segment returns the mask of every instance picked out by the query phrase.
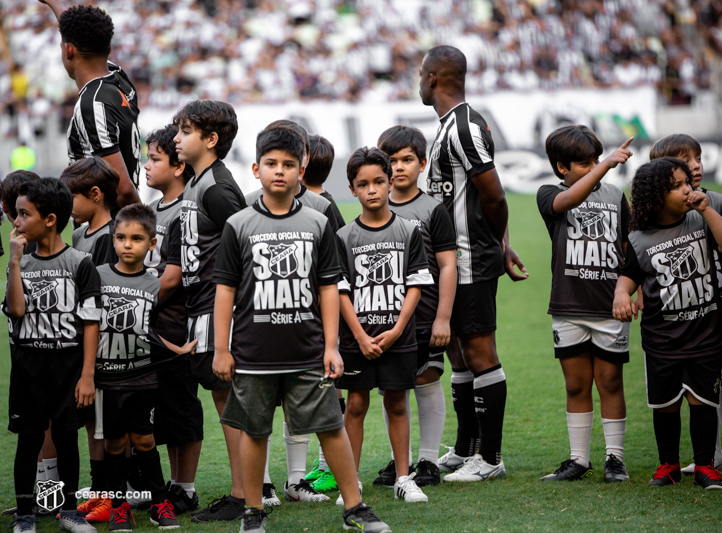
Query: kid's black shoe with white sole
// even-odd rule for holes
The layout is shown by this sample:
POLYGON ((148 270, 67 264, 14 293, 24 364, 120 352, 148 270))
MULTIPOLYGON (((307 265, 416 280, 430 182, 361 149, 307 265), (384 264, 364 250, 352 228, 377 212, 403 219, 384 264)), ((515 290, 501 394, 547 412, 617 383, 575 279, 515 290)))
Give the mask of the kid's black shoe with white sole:
POLYGON ((439 467, 433 462, 426 459, 422 459, 417 463, 415 471, 416 472, 415 481, 419 487, 426 486, 434 486, 439 485, 441 480, 439 467))
POLYGON ((604 466, 604 481, 607 483, 622 482, 630 480, 625 464, 613 454, 610 454, 607 459, 604 466))
POLYGON ((369 506, 362 502, 356 506, 343 512, 344 525, 343 526, 344 530, 359 531, 366 533, 392 533, 391 528, 377 517, 369 506))
POLYGON ((215 500, 205 509, 192 513, 192 521, 198 523, 203 523, 217 521, 232 521, 239 520, 245 512, 245 500, 223 495, 221 498, 215 500))
POLYGON ((579 464, 576 460, 570 459, 563 462, 559 468, 553 473, 541 478, 540 481, 573 481, 587 478, 593 475, 594 470, 590 462, 589 468, 579 464))
POLYGON ((673 485, 681 481, 681 469, 679 463, 675 464, 664 463, 659 465, 654 475, 648 484, 648 486, 664 486, 673 485))
POLYGON ((722 489, 722 478, 719 471, 715 469, 712 465, 704 466, 695 465, 694 482, 697 485, 701 486, 705 489, 722 489))
POLYGON ((163 530, 168 529, 175 529, 180 527, 180 523, 176 517, 173 504, 167 499, 160 503, 151 505, 148 512, 151 523, 163 530))

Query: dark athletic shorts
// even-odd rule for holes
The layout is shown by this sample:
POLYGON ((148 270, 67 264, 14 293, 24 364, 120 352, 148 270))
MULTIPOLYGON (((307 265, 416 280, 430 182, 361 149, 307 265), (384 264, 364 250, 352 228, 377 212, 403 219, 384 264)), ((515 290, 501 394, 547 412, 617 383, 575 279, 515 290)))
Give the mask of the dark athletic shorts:
POLYGON ((496 328, 496 298, 498 279, 488 280, 470 284, 458 285, 452 311, 451 322, 451 330, 457 337, 462 338, 477 334, 494 332, 496 328))
POLYGON ((102 414, 101 420, 96 419, 96 435, 102 432, 103 439, 118 439, 131 432, 140 435, 148 435, 153 433, 154 420, 157 389, 147 390, 99 390, 96 399, 99 409, 102 414))
POLYGON ((231 388, 231 383, 222 380, 213 373, 212 366, 214 351, 214 316, 212 312, 207 314, 188 318, 188 342, 198 338, 198 343, 196 347, 196 353, 189 358, 193 378, 206 390, 219 390, 231 388))
POLYGON ((440 375, 444 372, 444 353, 447 347, 432 347, 428 344, 431 338, 431 328, 416 329, 417 347, 417 376, 421 374, 429 368, 434 368, 438 370, 440 375))
POLYGON ((75 389, 82 372, 83 356, 82 347, 63 350, 42 350, 28 351, 21 348, 12 351, 9 393, 9 431, 16 433, 40 433, 47 429, 51 420, 54 429, 62 431, 76 431, 82 426, 81 411, 76 408, 75 389))
POLYGON ((344 362, 344 375, 337 380, 336 386, 341 389, 371 389, 378 388, 384 390, 407 390, 415 388, 417 369, 416 359, 417 355, 416 351, 408 352, 385 352, 378 358, 371 360, 367 359, 359 352, 340 352, 344 362))
POLYGON ((720 375, 722 367, 722 359, 719 355, 709 356, 693 357, 682 359, 666 359, 655 357, 645 353, 645 372, 648 408, 662 408, 673 404, 687 392, 691 393, 700 401, 710 406, 718 407, 720 399, 720 375))
POLYGON ((203 440, 203 410, 201 401, 197 396, 197 384, 191 376, 191 368, 189 360, 183 360, 166 367, 158 372, 158 393, 156 404, 154 431, 156 445, 165 444, 170 447, 175 447, 203 440))

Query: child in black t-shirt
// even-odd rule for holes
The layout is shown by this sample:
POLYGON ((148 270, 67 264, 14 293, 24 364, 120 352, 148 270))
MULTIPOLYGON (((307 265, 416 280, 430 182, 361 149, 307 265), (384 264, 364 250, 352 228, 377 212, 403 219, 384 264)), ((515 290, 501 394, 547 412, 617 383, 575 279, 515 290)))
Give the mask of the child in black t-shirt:
POLYGON ((691 188, 692 174, 684 161, 672 158, 659 158, 637 169, 632 185, 630 234, 624 263, 614 294, 613 315, 618 320, 629 323, 639 311, 630 296, 641 285, 644 297, 644 309, 641 322, 642 344, 644 351, 648 406, 653 409, 654 430, 659 452, 659 465, 649 485, 662 486, 680 482, 679 446, 681 429, 680 410, 683 396, 687 398, 690 409, 690 430, 695 462, 694 483, 706 488, 722 488, 720 474, 713 465, 721 363, 720 350, 722 332, 718 324, 719 295, 711 253, 722 241, 722 217, 711 208, 705 193, 691 188))
POLYGON ((64 244, 60 234, 70 218, 72 197, 68 188, 57 179, 45 178, 24 183, 20 188, 16 204, 17 215, 11 235, 7 291, 2 311, 15 321, 13 358, 10 379, 10 430, 19 434, 14 468, 17 503, 14 530, 35 533, 32 496, 38 455, 50 420, 53 441, 57 450, 59 475, 64 485, 52 482, 39 487, 38 504, 50 512, 61 506, 59 528, 76 533, 95 533, 96 529, 88 524, 83 514, 75 510, 79 476, 77 431, 82 423, 79 410, 92 404, 95 396, 94 364, 98 333, 100 285, 96 269, 88 257, 64 244), (22 254, 28 242, 37 243, 33 254, 22 254))
POLYGON ((335 154, 333 145, 325 137, 313 134, 309 136, 309 161, 301 181, 303 185, 313 192, 320 195, 330 201, 333 207, 330 216, 334 217, 338 228, 343 227, 345 222, 340 212, 332 195, 324 189, 323 185, 326 181, 333 165, 335 154))
POLYGON ((619 188, 602 180, 609 170, 625 163, 632 154, 627 148, 631 138, 602 162, 597 161, 604 148, 593 132, 585 126, 572 125, 560 128, 551 133, 546 140, 546 151, 554 173, 563 181, 559 184, 542 186, 537 193, 537 203, 552 241, 552 288, 548 314, 552 315, 555 355, 560 362, 565 379, 567 422, 571 455, 554 473, 542 477, 541 481, 571 481, 590 477, 594 471, 590 458, 591 435, 594 416, 592 390, 595 383, 600 396, 602 422, 606 441, 605 482, 621 482, 629 479, 623 460, 626 419, 626 408, 623 386, 623 365, 629 361, 629 326, 614 320, 610 314, 614 288, 626 246, 629 209, 625 196, 619 188))

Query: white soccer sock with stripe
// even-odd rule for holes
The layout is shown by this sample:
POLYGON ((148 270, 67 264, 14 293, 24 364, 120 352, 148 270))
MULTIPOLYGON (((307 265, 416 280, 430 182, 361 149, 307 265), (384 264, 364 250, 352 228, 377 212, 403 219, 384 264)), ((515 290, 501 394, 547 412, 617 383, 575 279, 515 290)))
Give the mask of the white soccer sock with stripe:
POLYGON ((45 479, 48 480, 60 481, 57 466, 57 458, 50 458, 48 459, 43 459, 43 463, 45 467, 45 479))
POLYGON ((624 446, 626 422, 626 418, 622 419, 608 419, 602 418, 603 429, 605 438, 606 448, 606 456, 608 457, 613 454, 618 460, 623 461, 624 455, 624 446))
POLYGON ((590 465, 590 445, 594 411, 586 413, 571 413, 567 412, 567 421, 571 454, 570 457, 581 465, 587 467, 590 465))
POLYGON ((287 461, 288 485, 298 484, 305 477, 306 471, 306 460, 308 449, 309 439, 309 435, 290 435, 287 424, 284 420, 283 425, 283 436, 285 441, 287 461))
POLYGON ((271 441, 272 435, 269 435, 267 442, 267 453, 265 466, 263 483, 268 484, 272 483, 269 472, 269 465, 271 449, 271 441))
POLYGON ((418 411, 420 438, 419 460, 426 459, 436 464, 438 460, 440 447, 444 429, 446 411, 445 398, 441 380, 423 385, 417 385, 415 389, 418 411))
POLYGON ((43 460, 41 460, 37 462, 37 464, 36 477, 37 481, 46 481, 46 473, 45 466, 43 460))
MULTIPOLYGON (((406 390, 406 402, 407 412, 409 420, 409 427, 411 427, 410 391, 411 390, 406 390)), ((389 421, 388 414, 382 402, 383 417, 386 429, 387 439, 389 435, 389 421)), ((411 443, 409 443, 409 466, 411 466, 413 461, 412 459, 413 457, 411 447, 411 443)), ((389 445, 391 449, 391 456, 392 460, 395 460, 393 450, 391 447, 391 443, 389 438, 389 445)), ((381 394, 381 391, 378 392, 381 394)))

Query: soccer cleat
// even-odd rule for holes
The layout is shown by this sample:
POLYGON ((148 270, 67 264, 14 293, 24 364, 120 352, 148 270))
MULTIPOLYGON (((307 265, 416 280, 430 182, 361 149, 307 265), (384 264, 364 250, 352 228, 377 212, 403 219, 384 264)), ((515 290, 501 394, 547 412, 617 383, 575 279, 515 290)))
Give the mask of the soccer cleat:
POLYGON ((398 479, 394 485, 394 499, 402 499, 406 502, 411 503, 424 502, 428 502, 428 497, 423 493, 414 480, 416 474, 414 473, 407 476, 403 476, 398 479))
POLYGON ((439 485, 440 481, 440 469, 434 462, 426 459, 420 459, 415 469, 416 476, 414 480, 419 487, 426 486, 439 485))
POLYGON ((289 485, 287 481, 284 487, 284 497, 287 501, 308 502, 323 502, 330 501, 329 497, 317 491, 311 486, 307 480, 303 479, 297 484, 289 485))
POLYGON ((162 530, 180 528, 180 524, 176 516, 173 504, 167 499, 158 504, 154 504, 150 506, 149 513, 150 522, 162 530))
POLYGON ((245 499, 235 499, 231 500, 229 496, 223 496, 213 501, 210 505, 204 509, 193 512, 191 516, 191 522, 204 523, 215 521, 232 521, 239 520, 245 511, 245 499))
POLYGON ((659 465, 654 475, 648 484, 648 486, 663 486, 672 485, 681 482, 681 471, 679 463, 673 465, 671 464, 665 463, 659 465))
POLYGON ((89 522, 107 522, 110 520, 110 516, 112 508, 112 500, 108 499, 102 499, 92 510, 92 511, 84 517, 89 522))
MULTIPOLYGON (((345 506, 342 494, 339 494, 339 495, 335 503, 338 506, 345 506)), ((362 484, 360 480, 359 479, 358 484, 359 492, 362 493, 362 484)))
POLYGON ((199 500, 196 492, 194 491, 193 496, 189 497, 184 489, 180 485, 174 484, 173 485, 169 482, 167 486, 167 496, 173 505, 177 516, 178 515, 191 511, 195 511, 199 506, 199 500))
POLYGON ((64 531, 67 531, 71 533, 97 533, 96 528, 89 524, 84 515, 76 510, 64 511, 66 510, 61 510, 59 514, 59 528, 64 531))
POLYGON ((328 467, 324 468, 320 468, 320 462, 318 459, 314 461, 314 469, 305 475, 305 479, 310 482, 316 481, 318 479, 326 472, 329 471, 328 467))
POLYGON ((77 510, 85 514, 86 516, 91 513, 96 506, 100 504, 104 500, 101 498, 91 498, 82 503, 77 506, 77 510))
POLYGON ((438 463, 438 467, 440 471, 445 473, 454 472, 458 469, 464 465, 465 457, 460 456, 455 453, 455 449, 452 447, 446 447, 450 450, 446 454, 439 458, 438 463))
POLYGON ((451 474, 447 474, 444 478, 444 482, 472 482, 481 481, 506 476, 506 472, 503 460, 497 465, 492 465, 483 460, 481 455, 477 454, 465 459, 463 466, 451 474))
POLYGON ((312 487, 317 491, 322 493, 327 492, 338 490, 338 486, 334 476, 330 470, 326 470, 317 480, 312 483, 312 487))
POLYGON ((344 525, 343 526, 344 530, 360 531, 364 533, 391 533, 391 528, 374 514, 371 508, 362 502, 356 506, 343 512, 344 525))
POLYGON ((254 533, 265 532, 265 526, 268 520, 268 515, 269 510, 254 508, 253 507, 245 510, 245 511, 241 518, 241 524, 240 533, 254 533))
POLYGON ((377 485, 389 487, 393 487, 396 481, 396 476, 395 461, 393 458, 384 468, 378 471, 378 475, 373 481, 373 485, 377 485))
POLYGON ((720 472, 711 465, 707 466, 695 466, 694 481, 695 485, 699 485, 705 489, 722 489, 722 481, 720 472))
POLYGON ((108 526, 108 531, 119 532, 131 532, 135 523, 131 510, 131 505, 126 501, 117 508, 113 508, 111 512, 111 517, 108 526))
POLYGON ((23 515, 19 516, 15 513, 13 522, 10 524, 13 529, 13 533, 36 533, 36 519, 34 515, 23 515))
POLYGON ((276 494, 275 490, 275 486, 271 483, 263 483, 262 500, 262 504, 264 507, 269 506, 281 506, 281 501, 276 494))
POLYGON ((610 454, 607 459, 604 466, 604 479, 605 483, 622 482, 629 480, 629 476, 624 462, 617 458, 614 454, 610 454))
MULTIPOLYGON (((569 459, 561 463, 561 466, 552 473, 541 478, 540 481, 573 481, 587 478, 592 476, 594 472, 591 462, 588 467, 583 466, 573 459, 569 459)), ((606 471, 606 463, 605 465, 605 473, 606 471)))

